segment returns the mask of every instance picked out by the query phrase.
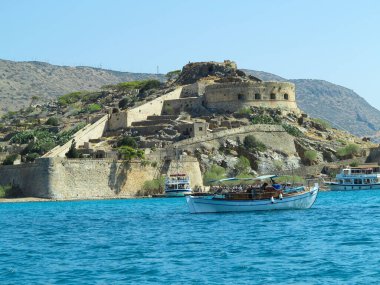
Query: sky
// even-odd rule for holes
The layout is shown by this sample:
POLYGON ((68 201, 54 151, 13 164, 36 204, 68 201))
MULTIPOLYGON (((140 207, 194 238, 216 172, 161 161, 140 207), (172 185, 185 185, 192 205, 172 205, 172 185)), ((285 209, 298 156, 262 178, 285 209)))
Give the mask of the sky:
POLYGON ((0 0, 0 58, 17 61, 43 61, 53 64, 74 66, 83 65, 130 72, 163 73, 182 68, 187 62, 233 60, 242 68, 265 71, 290 79, 322 79, 354 90, 376 108, 380 109, 379 91, 380 73, 380 1, 374 0, 353 1, 349 0, 233 0, 175 0, 67 0, 63 1, 45 0, 0 0))

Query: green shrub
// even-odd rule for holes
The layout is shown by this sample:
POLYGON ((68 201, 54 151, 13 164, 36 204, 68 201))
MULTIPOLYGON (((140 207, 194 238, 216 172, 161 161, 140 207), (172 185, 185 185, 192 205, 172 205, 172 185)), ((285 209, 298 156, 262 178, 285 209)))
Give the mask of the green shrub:
POLYGON ((136 89, 138 89, 140 93, 144 92, 151 89, 158 88, 163 84, 161 82, 157 80, 152 79, 150 80, 137 81, 123 82, 113 86, 112 85, 106 86, 103 87, 106 88, 115 88, 120 91, 128 91, 136 89))
POLYGON ((241 108, 240 111, 239 109, 237 113, 240 115, 247 115, 247 116, 251 114, 252 114, 252 109, 248 107, 244 107, 246 108, 241 108))
POLYGON ((138 146, 137 142, 136 141, 133 137, 127 136, 123 136, 122 138, 118 140, 117 145, 118 147, 123 146, 128 146, 133 148, 137 148, 138 146))
POLYGON ((359 164, 359 162, 357 161, 352 161, 349 165, 352 167, 357 167, 359 164))
POLYGON ((89 105, 85 108, 85 110, 83 111, 90 113, 92 113, 100 111, 102 109, 101 105, 94 103, 89 105))
POLYGON ((85 103, 95 102, 103 96, 103 92, 87 92, 89 93, 84 93, 81 98, 81 101, 85 103))
POLYGON ((0 198, 14 198, 23 196, 22 193, 21 189, 19 187, 8 184, 9 185, 0 185, 0 198))
POLYGON ((252 121, 253 124, 279 124, 281 123, 281 119, 276 117, 274 118, 268 115, 264 114, 260 115, 258 115, 253 118, 252 121))
POLYGON ((3 118, 1 119, 7 120, 11 119, 18 113, 15 111, 9 111, 1 117, 3 118))
POLYGON ((263 143, 259 141, 252 135, 249 135, 245 137, 243 143, 246 149, 247 149, 250 151, 264 151, 268 148, 263 143))
POLYGON ((118 148, 118 150, 119 154, 123 160, 130 161, 135 158, 139 158, 140 159, 144 158, 144 152, 143 150, 135 149, 129 146, 122 146, 118 148))
POLYGON ((72 139, 73 135, 77 132, 84 127, 85 127, 86 123, 82 122, 83 123, 80 123, 74 127, 67 131, 63 131, 59 133, 58 134, 56 137, 56 144, 61 145, 63 145, 72 139))
POLYGON ((129 99, 128 98, 124 98, 120 100, 118 104, 118 107, 121 109, 126 109, 124 108, 128 107, 129 103, 129 99))
POLYGON ((37 153, 41 155, 42 155, 49 151, 56 146, 56 143, 54 137, 50 136, 51 137, 46 137, 38 139, 29 143, 27 147, 23 150, 21 154, 25 155, 29 153, 37 153))
POLYGON ((3 165, 13 165, 15 160, 17 159, 18 155, 19 154, 11 154, 7 156, 6 157, 3 162, 3 165))
POLYGON ((80 92, 74 92, 67 94, 64 95, 59 97, 58 100, 58 104, 62 106, 66 106, 77 102, 80 101, 83 95, 83 92, 79 91, 80 92))
POLYGON ((163 192, 165 182, 165 178, 164 176, 160 176, 162 177, 150 180, 144 182, 143 186, 144 194, 147 195, 158 194, 163 192))
POLYGON ((25 157, 26 161, 29 162, 33 162, 39 157, 40 157, 39 153, 28 153, 25 157))
POLYGON ((331 128, 331 127, 330 123, 322 119, 318 118, 312 118, 311 120, 316 123, 320 125, 324 128, 327 129, 331 128))
POLYGON ((337 156, 341 158, 351 158, 360 153, 360 147, 356 144, 348 144, 348 145, 344 147, 337 150, 337 156))
POLYGON ((226 177, 226 170, 222 167, 215 164, 213 164, 210 169, 210 170, 205 173, 204 176, 204 183, 205 185, 209 185, 211 184, 213 180, 218 180, 226 177))
POLYGON ((240 156, 237 163, 236 163, 234 168, 235 170, 235 175, 244 175, 249 173, 251 169, 250 162, 247 157, 241 156, 240 156))
POLYGON ((292 125, 286 124, 282 124, 282 126, 288 134, 289 134, 295 137, 299 137, 303 136, 303 133, 296 127, 292 125))
POLYGON ((311 164, 316 161, 317 156, 317 152, 314 150, 307 150, 304 154, 305 159, 307 160, 309 164, 311 164))
POLYGON ((54 117, 50 117, 46 122, 46 123, 44 124, 53 126, 57 126, 59 125, 59 121, 58 118, 54 117))

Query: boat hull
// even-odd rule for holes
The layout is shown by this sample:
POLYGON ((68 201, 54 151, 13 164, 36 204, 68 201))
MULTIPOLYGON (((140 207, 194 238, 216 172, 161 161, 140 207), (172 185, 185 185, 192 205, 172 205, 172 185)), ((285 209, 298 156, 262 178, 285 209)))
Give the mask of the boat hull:
POLYGON ((187 195, 191 195, 192 193, 191 189, 182 190, 181 188, 181 190, 177 190, 165 191, 165 196, 168 197, 183 197, 187 195))
POLYGON ((212 196, 199 197, 195 196, 187 196, 186 199, 190 213, 205 213, 228 212, 244 212, 253 211, 274 210, 297 209, 306 209, 311 207, 317 198, 319 188, 315 187, 309 191, 296 195, 273 200, 269 199, 261 200, 232 200, 216 199, 212 196))
POLYGON ((337 184, 331 183, 326 185, 329 186, 331 191, 348 191, 367 190, 380 190, 380 184, 363 185, 353 185, 337 184))

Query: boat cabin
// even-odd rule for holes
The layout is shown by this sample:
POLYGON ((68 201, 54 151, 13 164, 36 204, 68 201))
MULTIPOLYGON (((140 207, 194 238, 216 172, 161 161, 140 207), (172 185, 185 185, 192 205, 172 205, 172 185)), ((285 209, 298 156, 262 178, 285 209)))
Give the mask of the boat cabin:
POLYGON ((338 184, 353 185, 362 185, 378 183, 378 178, 377 174, 373 173, 373 169, 371 168, 346 168, 341 171, 341 173, 336 176, 336 177, 338 184))

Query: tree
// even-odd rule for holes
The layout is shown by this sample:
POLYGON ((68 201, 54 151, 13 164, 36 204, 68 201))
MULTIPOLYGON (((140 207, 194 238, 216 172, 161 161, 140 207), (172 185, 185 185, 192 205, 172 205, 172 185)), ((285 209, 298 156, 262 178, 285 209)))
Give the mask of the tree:
POLYGON ((79 154, 76 148, 76 143, 74 139, 72 141, 71 147, 70 145, 69 151, 64 155, 68 158, 79 158, 79 154))

